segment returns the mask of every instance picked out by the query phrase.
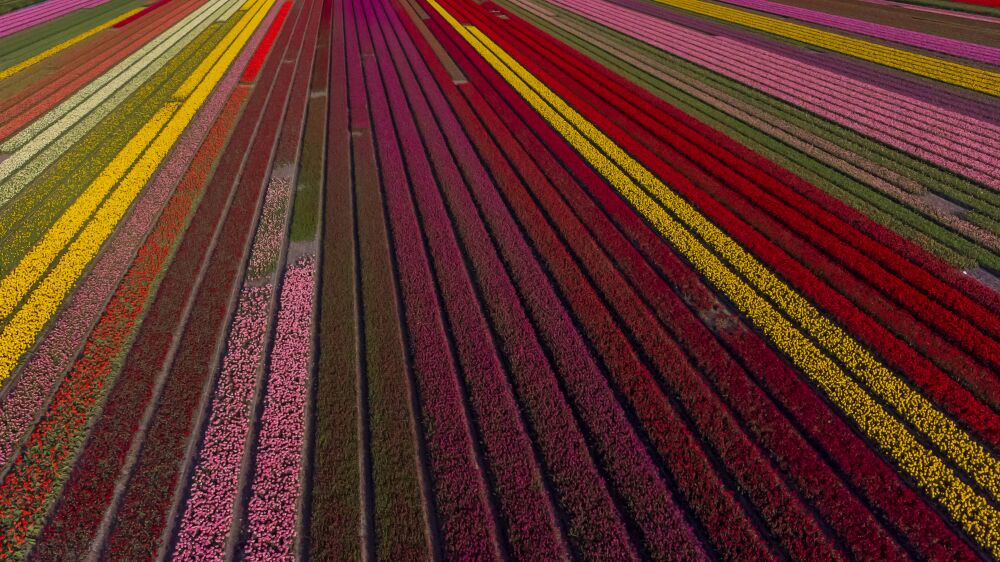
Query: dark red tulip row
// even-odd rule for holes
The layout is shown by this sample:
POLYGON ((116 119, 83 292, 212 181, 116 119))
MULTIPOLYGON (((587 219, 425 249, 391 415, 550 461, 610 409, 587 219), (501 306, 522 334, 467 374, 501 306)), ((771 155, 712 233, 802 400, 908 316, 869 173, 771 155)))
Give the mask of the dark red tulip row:
POLYGON ((157 1, 146 6, 143 10, 116 23, 113 27, 118 28, 124 27, 160 8, 172 0, 157 0, 157 1))
MULTIPOLYGON (((325 159, 325 169, 316 172, 320 178, 325 170, 326 181, 319 184, 323 194, 321 211, 320 303, 317 338, 319 353, 315 375, 314 430, 310 508, 309 556, 313 560, 361 561, 364 545, 357 535, 361 512, 360 488, 363 481, 359 468, 359 370, 358 319, 355 252, 357 247, 354 216, 355 208, 351 181, 336 181, 336 178, 351 178, 351 163, 345 56, 344 2, 325 1, 320 27, 320 45, 328 44, 329 56, 319 53, 314 68, 314 92, 326 90, 326 97, 312 100, 327 105, 327 120, 319 125, 323 138, 314 147, 325 159)), ((408 466, 399 467, 403 474, 413 472, 412 459, 408 466)), ((321 119, 311 108, 308 119, 321 119)), ((307 123, 307 140, 310 128, 318 125, 307 123)))
MULTIPOLYGON (((375 547, 375 556, 389 560, 428 560, 439 551, 432 501, 423 494, 422 484, 430 478, 423 456, 424 449, 414 404, 412 384, 409 375, 398 291, 381 186, 362 62, 371 60, 371 51, 361 50, 355 3, 344 1, 344 74, 331 76, 331 85, 346 74, 349 87, 347 93, 349 116, 348 127, 352 160, 347 177, 352 177, 355 212, 350 224, 354 224, 357 248, 358 290, 360 294, 361 369, 359 382, 361 413, 368 415, 360 419, 362 468, 369 467, 369 474, 361 474, 362 495, 360 502, 368 525, 364 548, 375 547)), ((337 130, 331 130, 330 139, 335 144, 337 130)), ((354 347, 347 347, 342 353, 354 353, 354 347)), ((332 384, 348 385, 346 381, 332 384)))

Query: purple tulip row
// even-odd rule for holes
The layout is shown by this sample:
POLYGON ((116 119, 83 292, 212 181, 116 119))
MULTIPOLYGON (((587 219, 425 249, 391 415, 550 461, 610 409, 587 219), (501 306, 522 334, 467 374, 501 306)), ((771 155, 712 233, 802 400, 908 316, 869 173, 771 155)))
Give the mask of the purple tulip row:
POLYGON ((247 514, 248 534, 245 555, 248 560, 293 560, 301 488, 307 389, 312 361, 312 336, 316 278, 316 260, 314 256, 303 256, 286 270, 282 287, 274 343, 270 358, 251 495, 247 514))
POLYGON ((233 518, 233 505, 238 493, 240 475, 258 378, 258 371, 263 353, 273 284, 261 286, 244 286, 240 295, 235 317, 231 326, 219 381, 212 397, 210 418, 191 480, 189 496, 179 528, 173 560, 223 560, 233 518))
MULTIPOLYGON (((7 393, 0 397, 0 467, 9 462, 14 448, 32 427, 37 413, 49 396, 60 377, 68 369, 105 304, 131 263, 135 252, 144 241, 147 232, 172 194, 178 178, 183 175, 238 82, 239 77, 253 49, 244 49, 182 136, 158 175, 142 193, 126 223, 118 229, 79 288, 70 296, 68 305, 60 314, 7 393)), ((259 32, 251 40, 251 44, 261 41, 259 32)))
POLYGON ((938 52, 1000 66, 1000 48, 992 47, 866 21, 807 9, 766 0, 723 0, 727 3, 839 29, 938 52))
POLYGON ((4 15, 0 17, 0 38, 49 21, 61 16, 79 9, 93 7, 107 2, 109 0, 48 0, 48 1, 26 7, 4 15))
POLYGON ((890 145, 993 187, 1000 188, 1000 162, 996 155, 1000 142, 1000 127, 947 111, 913 99, 902 99, 894 93, 763 50, 724 38, 707 36, 683 27, 594 0, 557 0, 559 4, 605 25, 776 97, 794 104, 890 145))
POLYGON ((257 228, 248 264, 247 279, 252 280, 262 279, 270 274, 275 266, 279 257, 280 251, 285 239, 285 220, 289 200, 291 193, 291 182, 286 178, 273 175, 268 186, 263 207, 257 228))

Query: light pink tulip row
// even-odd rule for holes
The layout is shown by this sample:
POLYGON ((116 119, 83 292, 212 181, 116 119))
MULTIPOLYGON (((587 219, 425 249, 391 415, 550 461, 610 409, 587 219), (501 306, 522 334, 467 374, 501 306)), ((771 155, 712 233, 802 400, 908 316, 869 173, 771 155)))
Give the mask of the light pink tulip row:
POLYGON ((275 265, 285 238, 285 217, 291 190, 291 184, 288 178, 273 176, 268 186, 260 219, 258 224, 248 265, 247 278, 252 280, 261 279, 268 275, 275 265))
POLYGON ((239 481, 258 377, 258 369, 263 355, 272 285, 245 286, 240 294, 235 317, 231 326, 218 384, 212 397, 210 418, 192 476, 188 501, 180 524, 173 560, 223 560, 232 520, 234 503, 239 490, 239 481))
POLYGON ((67 370, 94 323, 131 263, 135 253, 172 193, 177 181, 188 167, 199 147, 230 96, 253 52, 276 13, 273 8, 184 133, 158 175, 143 191, 126 224, 117 229, 81 286, 69 297, 67 306, 59 315, 7 392, 0 399, 0 467, 8 462, 16 445, 32 427, 37 413, 47 400, 59 378, 67 370))
POLYGON ((311 356, 315 291, 316 259, 312 256, 305 256, 298 259, 285 273, 276 328, 274 346, 271 354, 251 496, 248 509, 248 535, 245 555, 249 561, 294 560, 294 544, 297 533, 297 518, 301 487, 307 389, 312 360, 311 356))
POLYGON ((779 55, 735 41, 713 37, 605 2, 594 0, 555 0, 561 5, 588 18, 783 100, 801 107, 899 149, 913 154, 935 164, 995 188, 1000 188, 1000 127, 965 116, 779 55))

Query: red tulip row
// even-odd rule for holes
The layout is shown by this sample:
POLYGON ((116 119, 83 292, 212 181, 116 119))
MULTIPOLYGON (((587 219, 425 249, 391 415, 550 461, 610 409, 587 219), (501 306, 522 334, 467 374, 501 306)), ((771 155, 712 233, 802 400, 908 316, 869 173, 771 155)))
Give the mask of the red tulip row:
POLYGON ((242 82, 253 82, 258 75, 268 55, 271 51, 275 40, 284 23, 291 6, 290 0, 286 0, 282 5, 276 17, 269 26, 266 34, 261 42, 257 47, 241 78, 242 82))
MULTIPOLYGON (((695 357, 708 362, 698 366, 708 374, 712 374, 725 395, 730 396, 733 407, 740 409, 752 431, 761 438, 770 439, 763 444, 780 458, 791 479, 799 484, 799 489, 810 495, 822 513, 830 518, 852 538, 862 536, 866 540, 854 541, 857 548, 885 549, 886 553, 899 550, 865 511, 863 503, 851 497, 835 474, 822 464, 817 452, 811 451, 796 434, 784 435, 778 411, 752 386, 738 376, 738 372, 718 349, 711 349, 714 343, 701 324, 689 312, 684 327, 675 331, 695 357), (792 439, 793 447, 777 439, 792 439), (745 404, 750 399, 757 401, 745 404)), ((820 433, 827 441, 834 440, 835 445, 851 437, 856 443, 834 448, 839 460, 847 455, 858 456, 869 461, 861 466, 851 460, 841 464, 841 469, 850 472, 853 480, 875 496, 875 500, 884 510, 887 498, 895 499, 892 493, 885 497, 879 486, 871 486, 868 474, 873 471, 883 479, 883 486, 891 486, 902 494, 901 500, 888 502, 892 516, 905 522, 899 526, 908 530, 913 528, 912 503, 926 515, 930 513, 926 505, 911 491, 835 417, 831 418, 829 412, 807 386, 798 381, 783 363, 744 325, 737 331, 728 326, 731 321, 724 321, 722 333, 743 359, 772 382, 786 380, 798 394, 799 402, 806 397, 819 408, 806 409, 796 406, 794 411, 812 418, 835 420, 842 432, 831 435, 820 433)), ((575 170, 578 177, 589 178, 588 186, 596 192, 605 191, 601 206, 617 212, 619 221, 631 221, 630 227, 645 236, 634 240, 645 253, 654 248, 671 262, 660 267, 660 271, 667 273, 689 294, 692 282, 700 290, 703 302, 709 294, 690 269, 682 264, 664 245, 604 183, 585 167, 575 170)), ((928 541, 928 536, 950 536, 954 548, 964 548, 963 544, 942 526, 941 520, 931 513, 924 523, 936 531, 926 534, 918 532, 909 537, 918 539, 928 551, 939 551, 935 539, 928 541)), ((616 246, 604 234, 599 236, 621 262, 623 269, 642 262, 628 247, 616 246)), ((528 128, 516 129, 517 139, 522 140, 532 137, 531 131, 545 131, 548 127, 527 107, 524 114, 535 118, 528 128)), ((547 147, 566 145, 549 129, 549 137, 527 147, 530 154, 544 154, 547 147)), ((506 104, 504 100, 489 96, 472 99, 474 107, 500 108, 506 104)), ((653 296, 670 294, 647 275, 641 275, 650 289, 642 292, 653 296)), ((565 194, 575 193, 578 205, 587 205, 586 198, 576 190, 573 180, 569 179, 561 187, 565 194)), ((680 302, 676 301, 663 313, 674 322, 684 318, 680 302)), ((501 123, 512 124, 517 120, 508 114, 495 121, 490 129, 500 137, 501 123)), ((543 160, 540 165, 547 171, 559 168, 559 160, 543 160)), ((592 208, 585 221, 593 225, 599 224, 600 215, 592 208)), ((712 310, 719 307, 713 298, 695 309, 712 310)), ((580 161, 570 153, 557 155, 564 162, 580 161)), ((573 241, 587 236, 568 236, 573 241)), ((543 184, 535 181, 528 183, 533 187, 543 184)), ((781 406, 796 405, 795 400, 781 406)), ((816 428, 817 424, 809 423, 807 427, 816 428)), ((818 438, 814 433, 809 439, 818 438)))
MULTIPOLYGON (((689 129, 681 138, 658 124, 669 123, 680 113, 659 101, 644 100, 641 92, 622 92, 616 106, 595 97, 611 79, 593 82, 588 78, 601 70, 566 49, 556 50, 555 43, 543 38, 535 38, 542 43, 528 47, 533 52, 562 53, 550 67, 538 68, 538 57, 532 57, 525 65, 543 76, 555 75, 550 79, 554 90, 583 111, 594 107, 592 120, 652 170, 729 231, 731 235, 839 320, 853 333, 860 336, 898 366, 931 397, 995 446, 1000 426, 995 415, 964 388, 866 314, 807 269, 802 263, 818 268, 828 263, 813 251, 800 261, 795 260, 775 245, 775 241, 784 242, 789 252, 811 252, 802 239, 792 243, 786 241, 795 234, 765 230, 770 223, 762 223, 762 230, 770 235, 771 241, 740 218, 754 219, 759 213, 739 194, 726 190, 712 198, 705 189, 709 187, 724 190, 729 187, 749 188, 749 182, 733 175, 728 166, 709 162, 707 171, 718 177, 726 178, 725 182, 708 181, 696 187, 687 177, 649 150, 649 145, 657 149, 658 154, 674 155, 672 146, 687 146, 687 139, 698 139, 689 129), (619 109, 629 109, 631 118, 626 132, 608 116, 619 115, 619 109), (583 80, 579 88, 569 88, 570 81, 557 68, 572 72, 570 79, 583 80), (672 140, 670 147, 655 135, 662 135, 672 140), (735 213, 719 204, 721 200, 734 207, 735 213), (580 68, 575 71, 567 61, 576 61, 580 68), (656 128, 656 134, 644 132, 643 127, 656 128), (640 106, 643 110, 631 109, 628 105, 640 106), (649 115, 657 115, 656 119, 642 118, 649 115)), ((718 146, 736 149, 734 143, 715 133, 703 154, 692 149, 673 158, 688 173, 704 173, 690 167, 683 159, 729 154, 718 146)), ((850 293, 862 293, 861 300, 874 298, 869 287, 842 271, 843 257, 832 271, 820 271, 850 293)), ((973 363, 965 372, 957 372, 955 376, 981 393, 985 393, 982 367, 973 363)), ((960 353, 944 344, 944 354, 939 347, 925 350, 927 354, 948 365, 960 353)), ((789 189, 784 183, 760 180, 771 191, 780 193, 789 189)), ((897 315, 904 314, 887 302, 883 306, 869 307, 878 315, 887 310, 897 315)), ((755 203, 768 197, 756 191, 753 198, 755 203)), ((784 181, 792 183, 791 174, 784 173, 784 181)), ((814 240, 821 232, 814 229, 815 234, 807 239, 814 240)), ((922 328, 917 334, 926 336, 929 332, 922 328)), ((504 36, 497 39, 506 45, 504 36)))

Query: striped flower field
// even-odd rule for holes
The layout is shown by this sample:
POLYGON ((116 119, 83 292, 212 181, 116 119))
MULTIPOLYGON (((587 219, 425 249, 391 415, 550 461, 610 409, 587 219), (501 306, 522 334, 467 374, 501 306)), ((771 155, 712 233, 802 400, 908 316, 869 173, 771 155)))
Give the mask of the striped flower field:
POLYGON ((993 0, 29 0, 0 0, 0 560, 361 560, 995 560, 1000 558, 1000 2, 993 0))

